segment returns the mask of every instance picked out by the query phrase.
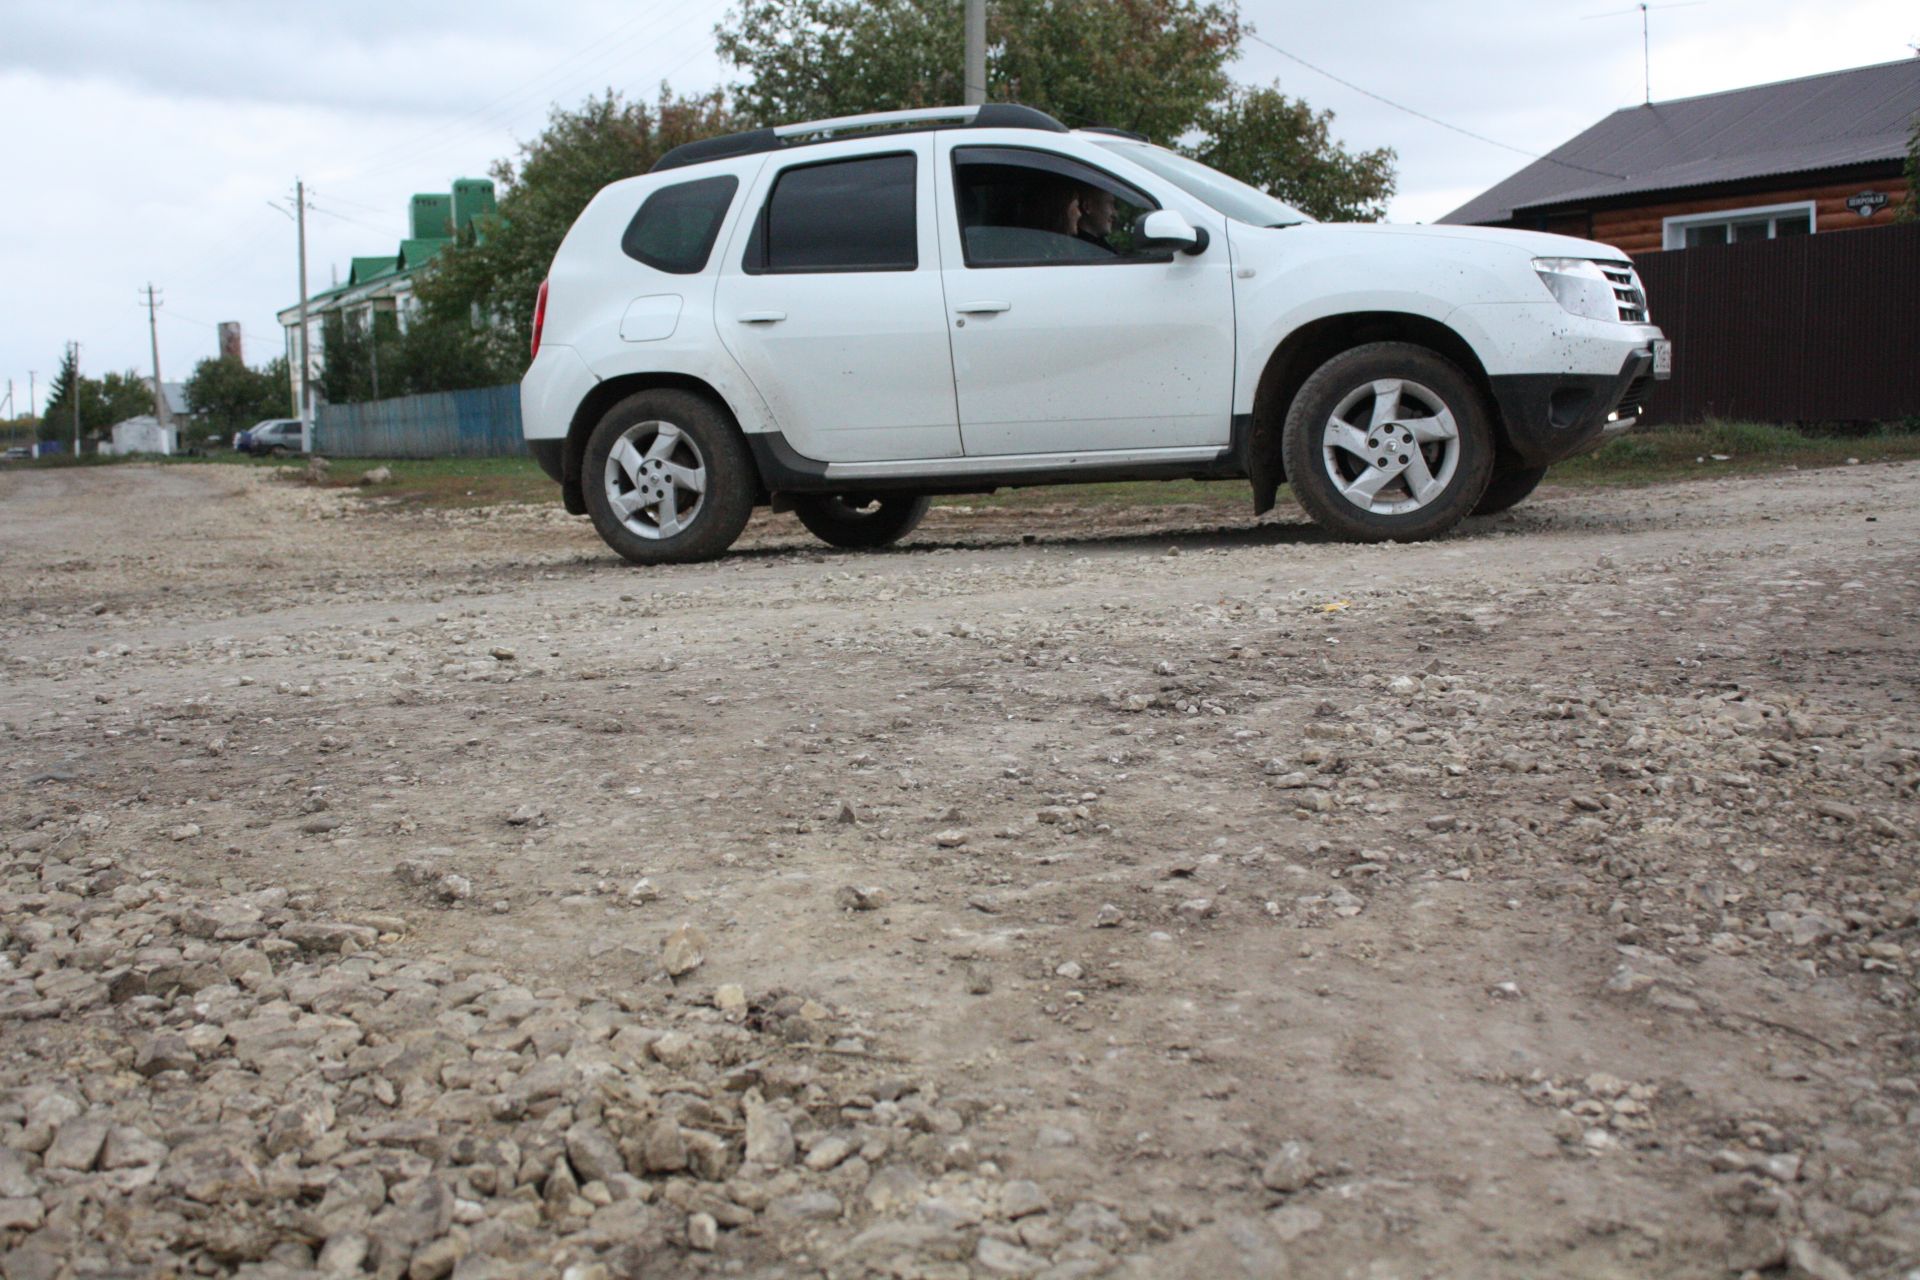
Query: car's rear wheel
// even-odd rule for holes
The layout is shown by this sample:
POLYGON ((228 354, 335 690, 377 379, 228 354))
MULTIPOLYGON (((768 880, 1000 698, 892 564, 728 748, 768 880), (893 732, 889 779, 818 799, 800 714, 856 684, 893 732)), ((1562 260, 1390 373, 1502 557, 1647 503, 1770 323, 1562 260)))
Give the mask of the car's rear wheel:
POLYGON ((1281 442, 1288 479, 1303 507, 1318 524, 1341 537, 1357 541, 1418 540, 1445 533, 1472 511, 1487 486, 1494 452, 1483 398, 1462 370, 1432 350, 1412 344, 1384 342, 1362 345, 1332 357, 1308 378, 1290 407, 1281 442))
POLYGON ((1495 467, 1486 490, 1473 509, 1473 515, 1490 515, 1505 511, 1527 498, 1535 489, 1546 474, 1547 468, 1517 468, 1495 467))
POLYGON ((602 538, 619 554, 637 564, 688 562, 719 556, 736 540, 751 514, 756 487, 750 456, 737 430, 723 412, 703 397, 675 389, 636 392, 611 408, 589 436, 582 467, 582 488, 588 512, 602 538))
POLYGON ((890 545, 911 533, 920 523, 930 507, 930 499, 924 495, 900 494, 829 494, 825 495, 796 495, 793 500, 795 515, 810 532, 832 546, 849 549, 873 549, 890 545))

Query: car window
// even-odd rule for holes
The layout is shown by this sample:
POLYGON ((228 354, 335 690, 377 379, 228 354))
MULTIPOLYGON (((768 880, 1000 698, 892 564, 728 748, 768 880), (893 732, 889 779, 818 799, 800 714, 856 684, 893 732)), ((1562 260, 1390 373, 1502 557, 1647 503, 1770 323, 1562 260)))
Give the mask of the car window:
POLYGON ((751 273, 880 271, 915 270, 918 264, 915 191, 916 159, 913 154, 889 154, 787 168, 779 175, 749 239, 742 268, 751 273))
POLYGON ((725 175, 681 183, 654 191, 639 207, 622 237, 621 247, 628 256, 658 270, 676 274, 695 274, 704 269, 720 227, 739 185, 736 177, 725 175))
POLYGON ((1174 184, 1226 216, 1251 225, 1263 227, 1287 227, 1315 221, 1306 214, 1260 190, 1198 162, 1149 144, 1102 138, 1095 143, 1138 164, 1174 184))
POLYGON ((1166 251, 1141 252, 1135 244, 1134 225, 1140 216, 1160 206, 1150 195, 1102 170, 1056 153, 1011 147, 961 147, 953 152, 955 191, 965 259, 968 267, 991 267, 1168 261, 1166 251))

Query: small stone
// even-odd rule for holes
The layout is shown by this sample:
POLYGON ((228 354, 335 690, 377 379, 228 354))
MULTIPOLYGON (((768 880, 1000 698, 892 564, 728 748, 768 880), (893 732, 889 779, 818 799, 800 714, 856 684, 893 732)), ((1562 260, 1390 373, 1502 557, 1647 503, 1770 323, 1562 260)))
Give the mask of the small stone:
POLYGON ((974 1261, 977 1268, 989 1276, 1024 1278, 1037 1276, 1048 1265, 1047 1260, 1017 1245, 990 1236, 982 1235, 976 1247, 974 1261))
POLYGON ((168 833, 169 837, 177 843, 195 838, 202 834, 202 828, 196 823, 189 822, 171 828, 168 833))
POLYGON ((370 469, 361 475, 357 483, 361 486, 366 487, 374 486, 390 482, 392 478, 391 468, 384 466, 379 466, 370 469))
POLYGON ((689 923, 682 923, 661 942, 663 967, 670 976, 678 977, 697 969, 704 961, 708 940, 704 932, 689 923))
POLYGON ((1786 1249, 1787 1260, 1793 1275, 1808 1280, 1854 1280, 1854 1274, 1848 1267, 1820 1250, 1812 1241, 1805 1238, 1798 1238, 1789 1242, 1786 1249))
POLYGON ((645 1130, 642 1147, 642 1158, 646 1173, 680 1172, 688 1167, 688 1154, 685 1138, 677 1124, 670 1117, 660 1117, 645 1130))
POLYGON ((190 1070, 195 1064, 196 1060, 184 1037, 173 1033, 160 1033, 147 1038, 136 1052, 135 1069, 139 1074, 149 1077, 170 1070, 190 1070))
POLYGON ((995 986, 991 968, 983 963, 976 963, 966 966, 966 988, 969 994, 978 995, 989 994, 995 986))
POLYGON ((689 1215, 687 1222, 687 1239, 690 1249, 702 1252, 711 1252, 716 1248, 718 1240, 718 1223, 710 1213, 697 1212, 689 1215))
POLYGON ((792 1129, 786 1118, 749 1094, 745 1107, 745 1160, 772 1169, 780 1169, 793 1162, 796 1148, 792 1129))
POLYGON ((969 836, 965 832, 953 829, 948 829, 937 833, 933 838, 935 845, 942 848, 957 848, 963 846, 968 842, 969 836))
POLYGON ((660 891, 648 877, 640 877, 626 890, 626 898, 629 903, 637 905, 657 901, 661 895, 660 891))
POLYGON ((43 1157, 45 1167, 51 1170, 90 1171, 98 1160, 113 1126, 109 1117, 103 1112, 69 1120, 60 1126, 43 1157))
POLYGON ((714 1006, 724 1013, 736 1013, 745 1011, 748 1003, 744 988, 738 984, 723 984, 716 988, 714 995, 714 1006))
POLYGON ((1324 1218, 1320 1211, 1308 1206, 1289 1203, 1268 1215, 1267 1222, 1269 1227, 1282 1243, 1290 1244, 1323 1226, 1324 1218))
POLYGON ((1261 1170, 1260 1178, 1262 1185, 1271 1190, 1287 1193, 1295 1192, 1309 1185, 1318 1174, 1309 1144, 1299 1141, 1286 1141, 1261 1170))
POLYGON ((510 662, 516 660, 516 652, 512 648, 504 646, 495 646, 490 649, 490 655, 499 662, 510 662))
POLYGON ((865 887, 848 885, 838 890, 836 894, 836 905, 844 910, 862 912, 877 910, 886 906, 890 901, 890 894, 886 889, 877 886, 865 887))
POLYGON ((815 1143, 803 1161, 806 1168, 817 1173, 832 1169, 846 1159, 855 1149, 852 1143, 840 1135, 830 1135, 815 1143))
POLYGON ((29 1231, 39 1228, 44 1218, 44 1206, 38 1198, 26 1197, 0 1198, 0 1233, 29 1231))
POLYGON ((343 825, 342 819, 338 815, 322 814, 308 819, 301 824, 300 829, 304 834, 324 834, 334 831, 343 825))
POLYGON ((1419 681, 1407 675, 1402 675, 1395 678, 1388 683, 1388 690, 1396 696, 1409 699, 1419 693, 1421 686, 1419 681))
POLYGON ((1069 960, 1056 967, 1054 974, 1069 981, 1078 981, 1084 976, 1085 970, 1077 961, 1069 960))
POLYGON ((1106 903, 1099 907, 1095 915, 1093 923, 1095 928, 1114 928, 1123 924, 1126 919, 1124 912, 1114 904, 1106 903))
POLYGON ((1504 981, 1494 984, 1489 990, 1489 994, 1498 999, 1519 999, 1523 993, 1517 983, 1510 981, 1504 981))
POLYGON ((1021 1179, 1008 1182, 1001 1189, 1000 1205, 1002 1214, 1009 1221, 1048 1211, 1051 1207, 1051 1201, 1044 1191, 1034 1181, 1021 1179))
POLYGON ((455 873, 448 873, 437 880, 434 887, 436 895, 443 901, 451 903, 465 901, 472 898, 474 891, 473 884, 469 878, 455 873))
POLYGON ((544 810, 536 804, 529 803, 521 805, 508 814, 505 820, 509 825, 519 826, 538 825, 544 818, 544 810))

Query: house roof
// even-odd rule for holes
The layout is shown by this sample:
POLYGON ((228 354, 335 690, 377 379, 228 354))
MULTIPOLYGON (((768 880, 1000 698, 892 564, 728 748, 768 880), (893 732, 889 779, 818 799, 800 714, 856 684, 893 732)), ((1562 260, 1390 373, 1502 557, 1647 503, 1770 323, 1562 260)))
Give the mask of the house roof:
POLYGON ((410 238, 401 242, 399 258, 400 270, 412 271, 429 261, 454 240, 450 237, 432 237, 428 238, 410 238))
POLYGON ((392 274, 399 269, 401 259, 397 256, 373 256, 371 257, 353 257, 348 279, 348 285, 359 285, 368 283, 378 278, 392 274))
POLYGON ((1506 221, 1518 211, 1761 177, 1899 159, 1906 155, 1909 131, 1920 108, 1920 61, 1920 57, 1752 87, 1618 110, 1535 162, 1438 220, 1443 223, 1470 224, 1506 221))

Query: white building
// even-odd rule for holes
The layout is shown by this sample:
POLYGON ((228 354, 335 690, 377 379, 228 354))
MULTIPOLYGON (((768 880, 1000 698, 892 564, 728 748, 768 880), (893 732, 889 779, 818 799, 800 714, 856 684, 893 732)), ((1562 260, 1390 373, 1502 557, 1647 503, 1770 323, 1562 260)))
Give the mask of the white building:
POLYGON ((140 415, 115 424, 111 429, 111 440, 101 444, 100 453, 121 456, 143 453, 147 454, 172 455, 178 449, 178 434, 176 429, 162 425, 153 415, 140 415))

